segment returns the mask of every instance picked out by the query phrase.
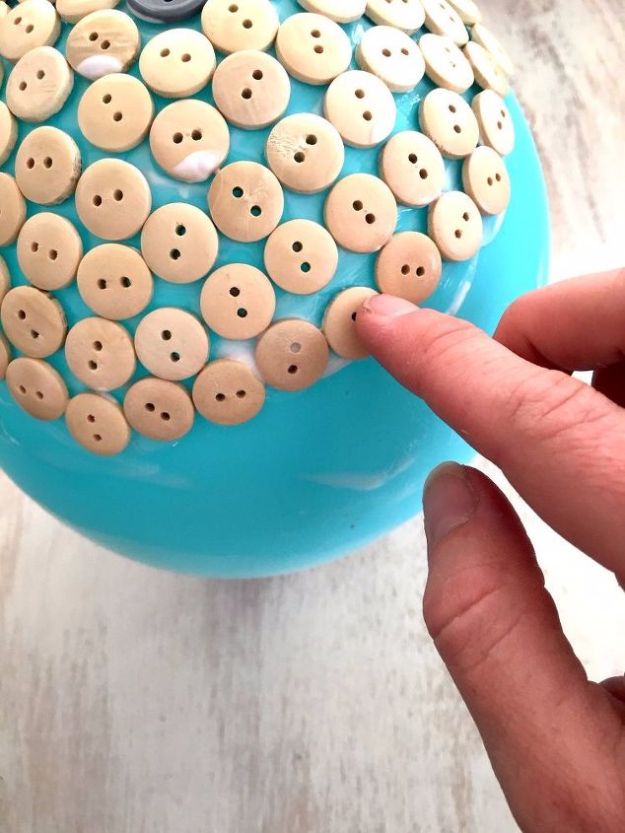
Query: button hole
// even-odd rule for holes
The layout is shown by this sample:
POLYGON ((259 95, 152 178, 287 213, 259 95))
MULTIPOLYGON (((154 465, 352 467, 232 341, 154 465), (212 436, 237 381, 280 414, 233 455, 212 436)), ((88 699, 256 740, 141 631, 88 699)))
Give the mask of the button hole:
POLYGON ((198 129, 194 129, 191 134, 191 136, 192 140, 197 141, 201 140, 203 135, 201 130, 198 129))
POLYGON ((297 342, 293 342, 290 346, 290 351, 295 354, 299 353, 301 350, 301 344, 297 342))
POLYGON ((160 51, 160 56, 164 58, 169 56, 170 54, 170 50, 167 48, 165 48, 160 51))
POLYGON ((242 318, 246 318, 248 314, 248 311, 244 308, 238 308, 237 313, 238 317, 242 318))
POLYGON ((160 415, 161 419, 164 421, 169 421, 171 418, 169 413, 167 412, 162 412, 160 415))
POLYGON ((314 48, 314 52, 317 54, 323 54, 324 50, 324 47, 320 45, 316 45, 314 48))
POLYGON ((175 363, 179 361, 180 361, 180 354, 176 352, 172 352, 170 355, 170 360, 175 363))
POLYGON ((294 159, 297 163, 301 163, 305 161, 305 154, 301 151, 299 151, 294 154, 294 159))
POLYGON ((243 189, 239 187, 235 187, 232 191, 232 195, 237 199, 242 197, 244 193, 243 189))
POLYGON ((104 40, 101 44, 101 49, 105 51, 109 49, 110 47, 110 43, 108 40, 104 40))
POLYGON ((187 53, 186 53, 181 56, 181 61, 185 63, 190 62, 191 60, 191 55, 187 53))
POLYGON ((98 366, 97 363, 93 360, 89 360, 88 363, 88 367, 92 370, 96 371, 98 366))
POLYGON ((363 208, 363 203, 359 200, 357 200, 353 202, 353 209, 356 211, 361 211, 363 208))
POLYGON ((93 424, 96 420, 94 415, 93 414, 89 414, 88 416, 87 414, 87 420, 88 422, 93 424))
POLYGON ((98 288, 102 290, 106 289, 107 287, 107 281, 104 279, 98 279, 97 284, 98 288))
POLYGON ((296 365, 290 365, 288 368, 288 373, 292 375, 296 374, 298 371, 298 366, 296 365))
POLYGON ((373 117, 372 118, 372 113, 369 111, 365 111, 363 114, 363 119, 366 121, 371 121, 373 117))
POLYGON ((245 19, 242 23, 243 27, 247 29, 251 29, 253 26, 253 21, 249 19, 245 19))
POLYGON ((123 193, 120 189, 116 189, 113 194, 114 199, 119 202, 123 200, 123 193))
POLYGON ((263 72, 261 70, 257 69, 253 71, 252 76, 254 80, 262 80, 263 76, 263 72))
POLYGON ((238 297, 240 294, 240 289, 236 287, 232 287, 231 289, 230 287, 229 294, 233 297, 238 297))
POLYGON ((102 351, 103 347, 103 345, 101 341, 97 340, 93 342, 93 349, 97 351, 102 351))
POLYGON ((58 257, 58 253, 56 250, 52 249, 49 252, 49 259, 53 261, 56 261, 58 257))
POLYGON ((127 276, 123 276, 120 280, 122 287, 127 288, 131 287, 132 283, 131 279, 127 276))
POLYGON ((185 226, 181 224, 179 224, 176 228, 176 234, 179 236, 183 236, 185 235, 187 230, 185 226))
POLYGON ((306 273, 310 272, 311 268, 311 266, 309 262, 303 262, 300 267, 301 271, 305 273, 306 273))
POLYGON ((172 260, 176 260, 180 258, 181 254, 180 250, 173 248, 170 252, 170 257, 172 260))
POLYGON ((102 102, 106 104, 110 103, 112 100, 112 96, 109 94, 105 94, 102 98, 102 102))
POLYGON ((374 214, 370 213, 367 213, 365 217, 367 224, 373 224, 376 222, 376 218, 374 214))
POLYGON ((182 133, 178 132, 173 135, 172 139, 175 144, 179 144, 183 141, 183 137, 182 133))
POLYGON ((238 390, 236 393, 237 398, 242 399, 246 397, 246 391, 244 390, 238 390))
POLYGON ((223 393, 217 393, 215 397, 216 401, 221 402, 225 401, 226 397, 223 393))
POLYGON ((408 275, 410 272, 410 267, 408 264, 404 264, 401 268, 401 273, 404 275, 408 275))
POLYGON ((31 333, 31 337, 35 340, 39 338, 39 332, 35 330, 31 330, 30 335, 31 333))
POLYGON ((297 253, 301 252, 303 249, 303 244, 299 241, 295 241, 292 245, 292 250, 297 253))
POLYGON ((354 95, 355 93, 356 98, 361 99, 363 99, 365 95, 364 91, 361 89, 356 89, 354 95))
POLYGON ((165 331, 162 331, 161 336, 162 340, 166 341, 171 340, 172 336, 172 335, 171 331, 167 330, 163 330, 165 331))
POLYGON ((93 198, 93 202, 94 206, 99 207, 102 205, 102 198, 101 196, 96 194, 93 198))
POLYGON ((252 90, 249 88, 244 88, 241 93, 241 97, 244 99, 248 100, 252 98, 252 90))
POLYGON ((418 266, 416 270, 416 275, 419 277, 423 277, 425 274, 425 268, 421 266, 418 266))
POLYGON ((258 217, 262 215, 262 210, 260 206, 256 205, 255 205, 251 207, 250 212, 254 217, 258 217))

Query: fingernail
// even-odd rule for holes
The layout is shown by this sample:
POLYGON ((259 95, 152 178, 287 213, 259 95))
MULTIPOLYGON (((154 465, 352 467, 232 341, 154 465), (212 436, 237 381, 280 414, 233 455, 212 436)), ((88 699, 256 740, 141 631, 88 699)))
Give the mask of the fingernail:
POLYGON ((429 547, 433 547, 451 532, 471 519, 476 511, 478 499, 467 478, 467 471, 464 467, 452 462, 442 464, 433 470, 426 481, 423 497, 426 535, 429 547))
POLYGON ((376 315, 390 318, 397 317, 408 314, 417 310, 417 307, 409 301, 390 295, 381 294, 379 295, 374 295, 367 299, 363 305, 365 311, 376 315))

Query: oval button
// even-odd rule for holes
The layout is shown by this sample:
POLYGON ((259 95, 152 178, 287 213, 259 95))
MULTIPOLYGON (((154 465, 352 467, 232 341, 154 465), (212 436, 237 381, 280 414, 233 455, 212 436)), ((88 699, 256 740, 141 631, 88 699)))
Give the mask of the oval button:
POLYGON ((355 70, 346 72, 334 80, 328 88, 324 101, 324 112, 329 121, 334 125, 345 142, 350 145, 361 148, 372 147, 384 141, 391 133, 395 125, 397 111, 394 98, 387 86, 376 76, 368 72, 355 70))
POLYGON ((200 373, 194 383, 193 390, 193 401, 199 413, 207 420, 222 425, 234 425, 246 422, 256 416, 263 407, 265 399, 265 388, 263 384, 249 368, 241 362, 229 359, 219 359, 208 364, 200 373))
POLYGON ((73 87, 73 74, 62 54, 53 47, 43 46, 26 53, 17 63, 9 75, 6 88, 6 101, 10 110, 17 118, 27 122, 39 122, 46 121, 62 109, 73 87))
POLYGON ((78 288, 82 299, 97 315, 114 320, 122 320, 136 315, 143 311, 152 298, 153 288, 153 281, 151 273, 141 255, 133 248, 118 244, 103 244, 88 251, 79 265, 77 277, 78 288))
POLYGON ((218 66, 213 79, 212 90, 216 106, 230 123, 245 129, 255 129, 267 126, 279 118, 287 108, 290 99, 291 87, 288 75, 280 63, 273 57, 257 50, 246 50, 229 55, 218 66))
POLYGON ((447 0, 421 0, 425 13, 425 23, 427 27, 432 33, 449 37, 459 46, 462 46, 468 42, 469 36, 467 29, 458 13, 447 0))
POLYGON ((445 181, 445 166, 442 156, 433 142, 423 134, 415 131, 403 131, 394 135, 385 146, 380 157, 380 173, 398 201, 406 205, 421 207, 429 204, 439 197, 443 189, 445 181))
POLYGON ((161 207, 151 214, 143 228, 141 238, 141 248, 143 257, 152 271, 165 280, 173 283, 184 284, 193 282, 206 275, 212 267, 218 254, 218 236, 213 224, 206 214, 195 206, 185 203, 172 203, 161 207))
POLYGON ((508 95, 509 87, 509 83, 508 78, 490 53, 477 43, 472 41, 466 45, 464 51, 473 69, 476 82, 484 89, 491 89, 502 96, 508 95))
POLYGON ((120 240, 133 236, 141 229, 151 210, 151 192, 146 179, 139 169, 127 162, 116 159, 102 159, 87 167, 79 180, 76 190, 76 210, 81 221, 93 234, 106 240, 120 240))
POLYGON ((504 101, 498 94, 491 90, 486 90, 473 97, 472 108, 478 121, 481 140, 504 157, 513 151, 515 143, 515 134, 513 121, 509 111, 504 101))
POLYGON ((201 23, 204 33, 215 47, 223 52, 232 53, 241 50, 266 50, 273 44, 279 25, 278 15, 273 5, 267 0, 208 0, 202 10, 201 23))
POLYGON ((494 34, 491 30, 486 27, 481 23, 477 23, 471 30, 471 39, 479 44, 491 54, 504 72, 509 78, 513 76, 515 71, 514 65, 510 57, 498 38, 494 34))
POLYGON ((381 292, 403 298, 413 303, 417 304, 427 299, 437 288, 442 272, 442 259, 436 244, 427 235, 416 232, 408 231, 394 235, 389 242, 381 251, 376 262, 375 272, 377 286, 381 292))
POLYGON ((509 205, 511 194, 511 184, 507 169, 501 157, 492 148, 485 146, 480 146, 465 161, 463 167, 463 186, 465 191, 474 201, 483 214, 496 215, 503 213, 509 205))
POLYGON ((64 217, 50 212, 40 212, 29 218, 23 226, 19 234, 17 244, 17 255, 20 268, 28 280, 38 288, 46 291, 60 289, 70 284, 74 279, 83 251, 82 240, 74 225, 64 217))
POLYGON ((427 75, 437 85, 458 93, 463 93, 474 84, 474 74, 470 63, 465 55, 454 42, 451 38, 432 34, 425 34, 420 38, 419 45, 424 57, 427 75))
POLYGON ((291 15, 281 24, 276 41, 276 52, 279 59, 293 77, 308 84, 318 85, 327 84, 348 68, 352 57, 352 48, 349 38, 337 23, 322 15, 306 13, 291 15))
POLYGON ((63 344, 67 330, 65 316, 60 303, 45 293, 33 287, 27 286, 20 286, 12 289, 7 293, 2 303, 0 314, 4 332, 13 345, 28 356, 35 358, 44 358, 56 352, 63 344))
POLYGON ((94 393, 80 393, 68 402, 65 417, 67 427, 73 439, 90 452, 104 456, 111 456, 122 452, 129 443, 131 431, 120 407, 113 399, 94 393))
POLYGON ((189 29, 178 28, 164 31, 149 40, 142 51, 139 63, 139 70, 146 84, 156 93, 167 98, 180 98, 193 95, 205 88, 213 74, 216 64, 216 56, 212 45, 202 33, 189 29))
POLYGON ((58 372, 48 363, 39 359, 21 357, 13 360, 6 369, 6 380, 8 389, 15 400, 28 414, 40 420, 49 421, 58 419, 64 414, 69 397, 67 386, 58 372))
POLYGON ((101 318, 92 317, 80 320, 68 332, 65 347, 65 357, 70 370, 79 380, 92 389, 100 391, 108 391, 118 388, 127 383, 135 371, 136 363, 132 340, 127 330, 120 324, 101 318))
POLYGON ((451 191, 443 194, 439 199, 430 209, 428 219, 429 234, 437 245, 443 257, 448 260, 457 261, 469 260, 477 254, 482 243, 483 231, 482 219, 479 210, 471 198, 465 193, 457 191, 451 191))
POLYGON ((88 14, 70 30, 66 43, 65 52, 68 63, 76 72, 92 81, 112 73, 126 72, 135 61, 140 48, 140 36, 137 26, 129 15, 115 10, 105 9, 88 14))
POLYGON ((326 309, 323 322, 323 331, 332 350, 339 356, 350 360, 363 358, 369 354, 358 336, 356 325, 357 314, 360 307, 367 298, 377 294, 373 289, 366 287, 353 286, 339 293, 331 302, 326 309))
POLYGON ((283 185, 297 192, 308 193, 318 192, 330 186, 340 174, 344 161, 344 147, 340 135, 334 126, 324 118, 310 113, 299 113, 283 118, 272 130, 266 142, 266 156, 270 167, 283 185))
POLYGON ((338 265, 338 250, 333 238, 323 226, 309 220, 300 219, 287 222, 277 227, 267 240, 264 252, 264 263, 268 273, 274 282, 283 289, 294 294, 303 295, 313 294, 328 284, 335 275, 338 265))
POLYGON ((250 265, 241 263, 234 263, 220 267, 208 277, 202 289, 200 301, 202 316, 211 329, 225 338, 242 340, 252 338, 264 331, 271 322, 275 309, 276 302, 274 290, 269 280, 261 271, 250 265))
POLYGON ((53 205, 63 202, 74 193, 81 169, 81 156, 77 145, 68 134, 54 127, 44 126, 35 129, 28 134, 18 148, 15 161, 15 174, 17 183, 24 196, 30 201, 43 205, 53 205))
POLYGON ((130 150, 140 144, 147 135, 154 116, 154 104, 146 87, 135 77, 119 73, 113 73, 101 78, 90 85, 82 96, 78 108, 78 124, 85 138, 95 146, 106 151, 119 152, 130 150))
POLYGON ((194 420, 194 410, 191 398, 184 387, 178 383, 155 378, 143 378, 130 387, 125 396, 123 406, 125 416, 132 428, 142 435, 156 440, 172 442, 181 438, 191 430, 194 420))
POLYGON ((460 95, 451 91, 439 88, 434 90, 427 95, 420 104, 419 115, 420 124, 424 132, 436 145, 444 156, 454 159, 461 158, 470 154, 476 148, 479 138, 479 130, 476 118, 471 108, 460 95))
POLYGON ((391 191, 383 181, 369 174, 353 174, 339 181, 332 189, 326 201, 324 211, 325 223, 337 243, 350 251, 361 252, 376 252, 389 240, 395 229, 397 221, 397 206, 391 191))
POLYGON ((209 189, 208 200, 211 215, 218 229, 224 234, 234 240, 242 242, 252 242, 265 238, 275 229, 281 218, 284 206, 284 197, 279 181, 271 171, 258 163, 243 161, 230 164, 219 170, 209 189))
POLYGON ((171 381, 179 381, 197 374, 207 361, 209 352, 209 340, 206 331, 196 317, 181 309, 170 307, 163 307, 148 313, 140 322, 135 333, 135 348, 140 361, 154 376, 171 381))

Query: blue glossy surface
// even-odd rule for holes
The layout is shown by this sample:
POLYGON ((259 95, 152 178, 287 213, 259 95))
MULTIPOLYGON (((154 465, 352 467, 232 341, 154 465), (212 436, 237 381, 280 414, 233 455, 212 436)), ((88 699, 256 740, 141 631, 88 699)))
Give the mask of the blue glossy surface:
MULTIPOLYGON (((0 385, 0 465, 17 484, 51 512, 101 544, 135 558, 171 569, 221 576, 257 576, 297 569, 337 556, 368 542, 420 511, 423 481, 431 467, 448 458, 468 460, 473 452, 423 404, 401 388, 370 359, 341 367, 308 390, 293 394, 269 390, 265 409, 251 423, 226 429, 197 418, 193 431, 176 444, 161 444, 135 435, 126 452, 111 459, 95 457, 75 444, 61 420, 48 425, 30 418, 15 405, 4 384, 0 385)), ((486 222, 488 244, 471 263, 446 264, 441 284, 428 304, 458 314, 491 331, 508 302, 546 279, 549 245, 547 202, 540 165, 529 129, 515 97, 507 99, 516 126, 517 146, 507 160, 514 194, 503 223, 486 222)), ((346 285, 373 285, 373 256, 342 252, 337 277, 318 296, 297 297, 278 290, 278 317, 297 316, 319 323, 327 301, 346 285)), ((143 170, 153 190, 154 206, 185 199, 205 209, 207 186, 173 182, 153 163, 146 143, 123 156, 143 170)), ((75 120, 76 106, 88 82, 77 76, 74 91, 63 111, 50 122, 75 136, 81 147, 84 167, 103 155, 80 137, 75 120)), ((198 313, 201 282, 181 287, 156 279, 152 307, 174 304, 198 313)), ((233 128, 229 162, 244 158, 262 160, 267 130, 248 132, 233 128)), ((321 221, 324 195, 304 196, 287 193, 284 220, 301 216, 321 221)), ((218 264, 240 260, 262 267, 263 244, 239 244, 222 238, 218 264)), ((417 102, 432 87, 424 81, 414 93, 396 97, 399 112, 396 130, 417 128, 417 102)), ((321 111, 322 89, 294 82, 289 112, 321 111)), ((64 306, 70 324, 90 314, 74 287, 55 293, 64 306)), ((344 171, 376 171, 378 151, 348 150, 344 171)), ((402 208, 398 229, 426 229, 426 211, 402 208)), ((85 388, 69 374, 62 353, 49 359, 67 379, 72 394, 85 388)), ((227 344, 212 334, 212 358, 250 346, 227 344)), ((26 282, 18 273, 14 247, 2 250, 17 284, 26 282)), ((458 186, 459 163, 448 163, 448 187, 458 186)), ((72 199, 54 209, 77 222, 72 199)), ((139 21, 144 42, 162 27, 139 21)), ((280 3, 281 18, 300 8, 291 0, 280 3)), ((102 242, 82 230, 86 248, 102 242)), ((357 40, 362 23, 346 28, 357 40)), ((20 139, 33 127, 20 125, 20 139)), ((136 318, 124 323, 134 332, 136 318)), ((2 170, 13 171, 13 157, 2 170)), ((122 401, 124 388, 114 394, 122 401)))

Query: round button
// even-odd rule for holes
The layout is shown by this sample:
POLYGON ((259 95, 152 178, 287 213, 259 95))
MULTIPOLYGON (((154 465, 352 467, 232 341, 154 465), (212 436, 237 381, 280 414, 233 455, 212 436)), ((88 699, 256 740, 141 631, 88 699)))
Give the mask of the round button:
POLYGON ((364 15, 366 4, 366 0, 343 0, 339 4, 333 0, 298 0, 299 3, 306 11, 323 15, 338 23, 344 24, 356 21, 364 15))
POLYGON ((218 236, 213 224, 206 214, 195 206, 185 203, 173 203, 161 207, 149 216, 142 230, 141 241, 142 255, 151 270, 165 280, 179 284, 191 283, 206 275, 212 267, 218 254, 218 236))
POLYGON ((0 173, 0 246, 5 246, 14 242, 25 220, 26 212, 26 205, 23 197, 13 177, 5 173, 0 173))
POLYGON ((153 293, 153 281, 151 273, 142 257, 134 248, 114 243, 97 246, 86 253, 78 268, 77 281, 79 292, 84 302, 98 315, 108 319, 121 320, 134 316, 143 311, 150 301, 153 293))
POLYGON ((423 25, 425 18, 424 10, 420 0, 367 0, 366 7, 366 15, 377 24, 393 26, 409 34, 416 32, 423 25))
POLYGON ((123 451, 130 441, 130 429, 119 405, 112 399, 93 393, 81 393, 69 400, 65 416, 67 428, 74 440, 90 452, 105 456, 115 455, 123 451))
POLYGON ((132 428, 142 435, 152 439, 171 442, 179 439, 189 432, 194 423, 194 410, 191 398, 183 386, 177 383, 155 378, 143 378, 130 387, 125 396, 123 406, 125 416, 132 428))
POLYGON ((278 389, 292 391, 303 389, 312 385, 325 373, 329 358, 329 349, 325 336, 317 327, 306 321, 298 319, 285 319, 274 324, 260 337, 256 349, 256 360, 258 368, 267 383, 278 389))
POLYGON ((386 184, 376 177, 368 174, 352 174, 339 181, 333 188, 328 197, 324 208, 325 223, 335 240, 346 249, 357 252, 376 252, 392 237, 397 221, 397 207, 392 193, 386 184))
POLYGON ((4 164, 12 152, 17 140, 17 124, 9 109, 4 102, 0 102, 0 166, 4 164))
POLYGON ((206 280, 202 289, 200 301, 202 316, 211 329, 225 338, 241 340, 249 339, 258 335, 268 327, 275 311, 276 302, 274 290, 268 278, 259 270, 252 266, 241 263, 233 263, 221 267, 211 274, 206 280))
POLYGON ((263 384, 247 366, 241 362, 229 359, 220 359, 208 364, 200 373, 194 383, 192 395, 195 406, 200 414, 209 421, 224 425, 234 425, 246 422, 256 416, 263 407, 265 399, 265 389, 263 384))
POLYGON ((88 15, 97 11, 112 9, 118 5, 119 0, 56 0, 56 8, 62 19, 66 22, 75 24, 88 15))
POLYGON ((368 298, 377 293, 371 288, 354 286, 347 289, 338 294, 328 306, 325 313, 323 323, 323 330, 331 349, 342 358, 351 359, 357 359, 365 357, 368 353, 357 334, 356 325, 357 313, 362 303, 368 298))
POLYGON ((445 0, 421 0, 425 13, 425 23, 427 27, 433 34, 444 35, 452 39, 458 46, 462 46, 468 42, 469 36, 467 29, 457 11, 445 0))
POLYGON ((267 140, 266 153, 268 164, 283 185, 295 191, 305 193, 314 193, 329 187, 339 175, 344 162, 344 147, 340 135, 334 126, 324 118, 310 113, 298 113, 282 119, 272 130, 267 140))
POLYGON ((454 8, 464 23, 470 26, 480 22, 482 18, 481 12, 474 0, 447 0, 448 4, 454 8))
POLYGON ((480 134, 482 141, 503 156, 508 155, 514 149, 515 141, 514 125, 509 111, 503 99, 496 93, 490 90, 486 90, 473 97, 472 108, 478 121, 480 134))
POLYGON ((463 187, 484 214, 495 215, 503 213, 509 205, 511 194, 511 187, 509 175, 503 159, 492 148, 485 146, 480 146, 465 161, 463 167, 463 187))
POLYGON ((35 129, 28 134, 18 148, 15 163, 15 175, 18 186, 27 200, 43 205, 51 205, 61 203, 73 194, 80 174, 81 166, 80 152, 76 143, 68 134, 54 127, 44 126, 35 129))
POLYGON ((149 313, 140 321, 135 334, 135 348, 140 361, 150 373, 160 378, 172 381, 179 381, 197 374, 207 361, 209 352, 209 340, 206 331, 195 316, 178 308, 167 308, 163 307, 149 313))
POLYGON ((156 93, 167 98, 179 98, 194 95, 206 87, 215 70, 216 58, 213 46, 203 34, 191 29, 178 28, 163 31, 150 40, 142 50, 139 65, 140 72, 146 84, 156 93))
POLYGON ((60 215, 48 212, 42 212, 34 215, 27 220, 20 231, 17 242, 17 255, 20 268, 27 279, 37 288, 48 291, 60 289, 69 285, 74 279, 83 251, 82 241, 79 233, 72 223, 60 215))
POLYGON ((52 46, 58 38, 60 33, 60 21, 56 11, 54 5, 46 0, 26 0, 12 8, 2 21, 0 28, 0 55, 8 60, 15 62, 31 50, 43 46, 52 46))
POLYGON ((439 88, 429 93, 420 104, 419 118, 422 129, 436 145, 444 156, 454 159, 464 157, 470 154, 476 147, 479 139, 479 130, 476 118, 471 108, 461 96, 451 91, 439 88))
POLYGON ((29 414, 38 419, 46 421, 52 421, 60 418, 65 412, 69 397, 67 386, 58 372, 48 363, 39 359, 20 357, 11 361, 6 370, 6 381, 10 392, 17 403, 29 414))
POLYGON ((199 13, 205 0, 128 0, 129 8, 139 16, 150 21, 171 23, 181 21, 199 13))
POLYGON ((508 77, 512 77, 515 71, 513 63, 507 52, 497 37, 486 27, 482 23, 478 23, 471 29, 471 38, 491 53, 494 58, 504 72, 508 77))
POLYGON ((214 0, 208 0, 202 9, 201 23, 204 33, 215 47, 226 54, 242 50, 266 50, 273 44, 279 25, 278 15, 273 5, 267 0, 214 0))
POLYGON ((278 226, 268 239, 264 251, 264 261, 266 270, 274 282, 283 289, 294 294, 303 295, 313 294, 328 284, 335 275, 338 265, 338 250, 333 238, 323 226, 309 220, 297 219, 278 226))
POLYGON ((135 372, 136 362, 132 340, 127 330, 120 324, 101 318, 92 317, 80 320, 68 332, 65 347, 65 357, 70 370, 83 383, 94 390, 109 391, 126 384, 135 372))
POLYGON ((441 197, 430 209, 428 220, 429 233, 445 259, 455 261, 462 261, 471 259, 479 250, 483 239, 483 227, 482 220, 479 210, 471 198, 463 192, 455 191, 445 192, 441 197))
POLYGON ((472 41, 467 44, 465 48, 465 53, 472 66, 476 82, 484 89, 492 89, 500 95, 505 96, 509 89, 509 83, 508 78, 490 53, 477 43, 472 41))
POLYGON ((439 283, 442 271, 442 262, 441 255, 435 243, 427 235, 416 232, 408 231, 394 235, 389 242, 381 251, 376 262, 375 272, 377 285, 381 292, 403 298, 415 304, 420 303, 432 295, 439 283))
POLYGON ((0 314, 3 328, 8 339, 20 351, 33 358, 44 358, 53 354, 63 345, 67 329, 65 316, 60 303, 45 293, 33 287, 27 286, 19 286, 10 290, 3 300, 0 314))
POLYGON ((471 65, 461 50, 450 38, 433 34, 426 34, 421 37, 419 44, 424 57, 427 75, 437 85, 458 93, 462 93, 469 89, 474 82, 474 74, 471 65))
POLYGON ((0 256, 0 305, 11 286, 11 276, 6 262, 2 256, 0 256))
POLYGON ((44 46, 32 50, 22 57, 13 68, 7 81, 6 100, 8 107, 17 118, 29 122, 40 122, 48 119, 62 109, 73 87, 73 74, 62 54, 53 47, 44 46))
POLYGON ((11 359, 11 353, 8 341, 0 333, 0 379, 5 379, 7 369, 11 359))
POLYGON ((282 216, 284 205, 284 197, 279 181, 271 171, 258 163, 243 161, 230 164, 219 171, 212 182, 208 195, 209 208, 214 222, 221 232, 232 239, 242 242, 253 242, 267 237, 277 226, 282 216))
POLYGON ((102 159, 92 164, 85 170, 78 183, 76 191, 76 209, 80 219, 90 232, 106 240, 119 240, 133 236, 141 229, 151 210, 151 193, 147 181, 138 168, 124 161, 115 159, 102 159))
POLYGON ((174 178, 188 182, 203 182, 217 170, 228 154, 230 143, 229 131, 226 122, 218 111, 208 103, 192 99, 173 102, 163 109, 154 120, 150 133, 150 146, 153 157, 160 166, 174 178))
POLYGON ((385 26, 374 26, 365 32, 356 50, 357 62, 361 68, 377 76, 394 92, 406 92, 412 90, 423 77, 425 70, 424 58, 417 44, 405 33, 393 27, 385 26))
POLYGON ((396 105, 392 94, 384 82, 369 72, 355 70, 344 73, 334 80, 328 88, 324 101, 324 111, 327 118, 334 125, 345 142, 350 145, 363 148, 375 146, 385 140, 393 130, 396 118, 396 105))
POLYGON ((327 84, 348 68, 352 57, 352 47, 349 38, 337 23, 322 15, 306 13, 299 13, 288 18, 281 24, 276 41, 276 52, 278 57, 292 76, 303 82, 316 85, 327 84))
POLYGON ((65 49, 66 58, 72 68, 81 75, 92 81, 111 73, 126 72, 135 61, 140 48, 140 36, 137 26, 129 15, 112 9, 106 9, 88 14, 70 30, 65 49))
POLYGON ((247 129, 255 129, 267 126, 278 119, 285 111, 289 103, 291 88, 289 77, 282 65, 273 57, 261 51, 245 50, 229 55, 219 64, 213 78, 212 89, 215 104, 228 121, 237 126, 247 129))
POLYGON ((421 207, 429 204, 439 197, 442 192, 445 181, 445 166, 442 156, 434 143, 425 135, 416 131, 403 131, 394 135, 384 147, 380 159, 380 172, 382 177, 400 203, 411 206, 421 207))
POLYGON ((85 138, 95 146, 107 151, 119 152, 126 151, 139 145, 147 135, 154 116, 154 105, 150 94, 144 85, 135 77, 124 74, 110 74, 97 80, 87 88, 80 101, 78 108, 78 124, 85 138))

